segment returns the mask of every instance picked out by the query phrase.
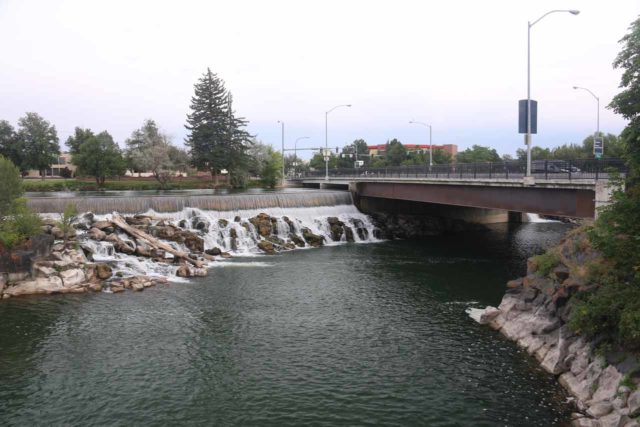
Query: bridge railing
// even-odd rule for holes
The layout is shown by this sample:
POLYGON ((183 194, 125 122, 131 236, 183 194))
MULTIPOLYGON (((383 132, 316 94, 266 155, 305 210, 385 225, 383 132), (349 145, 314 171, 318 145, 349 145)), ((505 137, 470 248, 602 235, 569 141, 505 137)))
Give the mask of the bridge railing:
MULTIPOLYGON (((337 168, 329 169, 329 176, 333 178, 363 178, 367 179, 384 178, 390 179, 399 178, 473 179, 520 179, 526 175, 526 163, 522 161, 504 161, 497 162, 459 163, 430 165, 418 165, 376 168, 371 167, 349 168, 337 168)), ((597 180, 608 179, 613 171, 623 175, 626 171, 626 166, 623 160, 618 158, 599 159, 545 160, 533 160, 532 165, 532 176, 539 180, 555 180, 559 179, 578 180, 582 179, 597 180)), ((305 172, 296 178, 325 178, 324 170, 305 172)))

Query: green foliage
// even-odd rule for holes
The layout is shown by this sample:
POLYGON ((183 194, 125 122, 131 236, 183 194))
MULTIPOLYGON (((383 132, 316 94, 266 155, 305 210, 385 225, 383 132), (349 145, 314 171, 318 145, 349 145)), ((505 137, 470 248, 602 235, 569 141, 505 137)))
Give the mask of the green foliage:
POLYGON ((14 129, 8 121, 4 120, 0 120, 0 155, 12 161, 18 168, 22 162, 21 152, 18 137, 14 129))
POLYGON ((535 268, 537 274, 541 276, 548 276, 552 271, 560 262, 560 257, 557 249, 552 249, 540 255, 533 257, 533 261, 535 268))
POLYGON ((407 151, 403 144, 395 138, 387 142, 385 152, 385 158, 387 166, 397 166, 401 165, 407 156, 407 151))
POLYGON ((13 201, 9 214, 0 221, 0 243, 4 247, 9 250, 13 249, 16 245, 21 243, 32 236, 40 233, 42 223, 40 217, 36 214, 32 212, 27 208, 25 199, 20 198, 13 201))
POLYGON ((460 163, 491 162, 496 162, 501 160, 496 150, 491 148, 477 145, 473 145, 472 147, 465 150, 457 154, 457 161, 460 163))
POLYGON ((89 129, 84 129, 76 127, 73 135, 68 137, 65 143, 68 148, 70 153, 74 155, 78 154, 81 146, 95 136, 93 132, 89 129))
POLYGON ((63 237, 65 245, 67 244, 69 234, 72 229, 72 223, 77 219, 78 213, 77 206, 73 203, 66 203, 63 212, 60 216, 60 220, 58 224, 63 233, 63 237))
POLYGON ((21 152, 21 169, 35 169, 40 171, 44 180, 46 169, 57 160, 60 150, 57 133, 55 127, 36 113, 26 113, 25 116, 19 119, 17 137, 21 152))
POLYGON ((118 146, 113 140, 109 133, 105 131, 97 135, 88 138, 79 148, 79 152, 73 158, 73 163, 78 166, 78 174, 86 176, 93 176, 98 186, 102 187, 107 177, 118 176, 124 174, 125 170, 125 161, 118 146))
POLYGON ((193 164, 197 167, 211 171, 212 175, 216 180, 219 173, 225 168, 232 175, 240 169, 248 169, 250 160, 247 151, 251 144, 250 135, 244 128, 248 125, 246 120, 235 116, 232 106, 232 96, 225 88, 223 80, 208 69, 194 86, 194 95, 191 100, 191 113, 187 115, 187 122, 185 126, 189 132, 186 143, 189 147, 193 164))
POLYGON ((18 168, 8 159, 0 155, 0 220, 10 212, 14 200, 23 194, 22 180, 18 168))
POLYGON ((271 188, 275 188, 282 177, 282 158, 281 153, 274 150, 268 146, 267 151, 268 156, 263 166, 261 174, 261 179, 264 186, 271 188))
POLYGON ((640 288, 639 284, 623 283, 618 282, 599 287, 596 292, 581 296, 576 296, 570 317, 569 324, 574 331, 585 335, 589 338, 594 338, 598 336, 603 336, 629 348, 638 348, 640 344, 640 288))

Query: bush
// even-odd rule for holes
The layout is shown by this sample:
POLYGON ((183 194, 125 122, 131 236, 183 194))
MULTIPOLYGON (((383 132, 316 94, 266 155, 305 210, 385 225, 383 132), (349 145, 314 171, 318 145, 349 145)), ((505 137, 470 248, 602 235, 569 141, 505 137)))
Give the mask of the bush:
POLYGON ((640 286, 628 283, 612 283, 599 287, 595 292, 585 295, 577 295, 570 316, 569 325, 575 332, 586 335, 589 339, 599 336, 628 348, 640 348, 640 286))
POLYGON ((12 204, 10 212, 0 223, 0 242, 4 248, 11 250, 17 245, 25 241, 32 236, 40 233, 42 223, 40 218, 37 214, 30 211, 26 205, 26 199, 16 199, 12 204))
POLYGON ((22 196, 23 192, 21 175, 19 169, 8 159, 0 155, 0 220, 1 222, 1 217, 8 214, 15 199, 22 196))
POLYGON ((548 276, 551 272, 560 262, 560 257, 557 249, 554 248, 540 255, 533 257, 533 262, 536 273, 541 276, 548 276))

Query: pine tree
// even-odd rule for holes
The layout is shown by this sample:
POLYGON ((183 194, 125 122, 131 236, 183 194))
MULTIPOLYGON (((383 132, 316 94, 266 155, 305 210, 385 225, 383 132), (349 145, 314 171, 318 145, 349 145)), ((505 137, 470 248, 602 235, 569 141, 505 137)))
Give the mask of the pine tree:
POLYGON ((246 168, 247 158, 246 152, 251 136, 243 129, 247 123, 245 119, 235 117, 232 107, 232 96, 226 89, 222 80, 208 68, 207 70, 194 86, 194 95, 191 100, 191 113, 187 115, 187 123, 185 127, 189 132, 186 143, 189 147, 194 166, 210 171, 217 186, 219 173, 225 168, 231 175, 239 175, 246 168))

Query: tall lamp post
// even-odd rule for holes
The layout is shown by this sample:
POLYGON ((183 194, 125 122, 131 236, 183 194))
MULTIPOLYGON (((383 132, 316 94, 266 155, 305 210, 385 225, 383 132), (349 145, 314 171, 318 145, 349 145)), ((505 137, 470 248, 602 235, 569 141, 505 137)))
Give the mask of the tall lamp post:
POLYGON ((325 150, 324 154, 325 164, 325 180, 329 180, 328 167, 329 161, 329 157, 330 153, 328 147, 328 114, 334 110, 341 107, 351 107, 351 104, 342 104, 336 106, 325 112, 325 150))
POLYGON ((411 124, 417 124, 422 125, 429 128, 429 167, 431 168, 433 164, 433 154, 432 149, 433 151, 432 140, 432 125, 421 122, 411 120, 411 121, 408 122, 411 124))
POLYGON ((285 185, 285 167, 284 136, 284 122, 280 121, 277 122, 281 124, 281 134, 282 154, 282 187, 286 186, 285 185))
POLYGON ((575 86, 572 88, 576 90, 580 89, 584 90, 591 94, 595 99, 597 102, 597 121, 596 132, 594 136, 594 145, 595 143, 595 139, 600 135, 599 126, 599 97, 595 95, 592 91, 587 88, 583 87, 575 86))
POLYGON ((580 12, 577 10, 551 10, 532 22, 528 21, 527 46, 527 130, 525 138, 525 143, 527 146, 527 163, 526 176, 531 177, 531 101, 530 88, 531 84, 530 73, 530 40, 531 28, 537 23, 545 17, 550 14, 558 12, 567 12, 577 16, 580 12))
POLYGON ((296 139, 294 143, 294 177, 295 177, 297 170, 297 144, 299 140, 305 139, 309 139, 309 137, 308 136, 304 136, 296 139))

